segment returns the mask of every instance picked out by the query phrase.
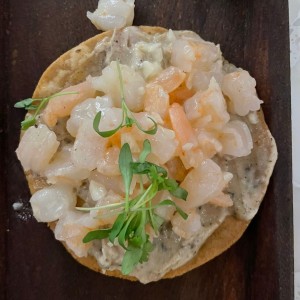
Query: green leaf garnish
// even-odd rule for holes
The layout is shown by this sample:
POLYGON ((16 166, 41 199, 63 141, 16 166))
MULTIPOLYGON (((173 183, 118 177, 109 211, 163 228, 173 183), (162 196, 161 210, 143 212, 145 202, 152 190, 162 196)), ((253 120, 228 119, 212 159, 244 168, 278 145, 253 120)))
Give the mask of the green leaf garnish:
POLYGON ((93 123, 93 127, 94 129, 97 133, 98 134, 103 137, 109 137, 116 133, 118 130, 124 127, 131 127, 135 124, 140 130, 147 134, 153 135, 157 133, 158 126, 154 119, 148 116, 149 119, 153 122, 153 126, 151 129, 147 130, 143 129, 142 127, 136 119, 131 111, 128 107, 125 100, 124 85, 122 74, 120 66, 119 61, 116 62, 117 66, 118 74, 120 86, 121 97, 122 119, 121 123, 114 129, 107 131, 100 131, 99 128, 100 123, 101 119, 101 111, 97 113, 94 119, 93 123))
POLYGON ((107 238, 113 243, 117 240, 120 246, 125 249, 121 270, 124 275, 130 274, 138 263, 142 263, 148 261, 150 252, 155 248, 149 240, 149 236, 146 231, 147 225, 150 225, 157 235, 164 220, 155 211, 156 208, 163 206, 173 206, 181 217, 185 219, 189 216, 169 198, 153 206, 152 201, 156 196, 158 191, 162 190, 166 190, 173 194, 178 198, 185 200, 188 193, 184 189, 179 187, 178 183, 175 180, 168 178, 167 170, 162 167, 145 160, 151 152, 151 145, 149 141, 145 140, 139 157, 139 161, 133 162, 132 154, 128 143, 124 144, 121 149, 119 157, 119 166, 125 188, 125 198, 124 205, 121 203, 115 203, 93 208, 77 208, 81 210, 109 209, 113 215, 118 208, 118 215, 112 227, 108 229, 102 229, 93 231, 87 234, 83 241, 88 242, 97 239, 102 239, 107 238), (147 176, 151 183, 146 189, 142 188, 140 194, 131 199, 129 197, 129 192, 132 179, 134 174, 141 176, 147 176))
POLYGON ((119 159, 119 167, 121 174, 123 178, 125 189, 125 211, 127 212, 129 208, 129 197, 130 187, 133 175, 133 172, 130 164, 133 161, 131 151, 128 143, 125 143, 122 147, 120 152, 119 159))
POLYGON ((144 139, 143 145, 143 149, 140 154, 139 159, 140 162, 143 163, 144 163, 147 157, 151 152, 151 145, 148 139, 146 139, 145 141, 144 139))
POLYGON ((50 99, 61 96, 72 94, 78 94, 78 92, 65 92, 63 93, 57 93, 45 98, 28 98, 18 102, 13 106, 16 108, 22 108, 26 110, 35 110, 34 114, 26 118, 21 122, 21 126, 22 130, 26 130, 30 127, 35 125, 37 121, 37 117, 41 110, 46 106, 50 99))
POLYGON ((111 229, 98 229, 100 230, 96 230, 89 232, 85 237, 84 236, 83 243, 87 243, 93 240, 99 239, 103 239, 108 237, 111 231, 111 229))

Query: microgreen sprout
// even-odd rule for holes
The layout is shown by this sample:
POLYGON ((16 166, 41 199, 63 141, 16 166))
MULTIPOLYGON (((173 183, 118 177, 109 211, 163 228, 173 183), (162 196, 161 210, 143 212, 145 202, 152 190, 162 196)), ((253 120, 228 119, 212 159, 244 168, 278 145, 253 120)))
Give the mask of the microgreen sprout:
POLYGON ((18 102, 13 106, 16 108, 20 108, 24 109, 28 111, 35 111, 34 114, 26 118, 21 122, 21 126, 22 130, 26 130, 30 127, 35 125, 37 120, 37 117, 41 110, 45 108, 50 99, 61 96, 72 94, 78 94, 78 92, 64 92, 62 93, 57 93, 52 95, 48 97, 40 98, 29 98, 22 100, 18 102))
MULTIPOLYGON (((180 187, 176 181, 169 178, 166 170, 162 167, 145 160, 151 151, 151 145, 149 140, 145 140, 142 151, 137 162, 133 161, 132 154, 128 143, 124 144, 121 149, 119 159, 119 166, 121 174, 123 178, 125 189, 125 201, 122 203, 115 203, 97 207, 86 208, 76 208, 81 211, 100 210, 104 210, 118 216, 111 228, 94 230, 90 232, 84 237, 83 242, 87 243, 94 240, 107 238, 113 243, 117 240, 119 244, 126 250, 123 258, 121 271, 125 275, 130 274, 138 263, 148 262, 149 254, 154 248, 153 244, 150 242, 148 233, 146 231, 146 225, 150 225, 157 235, 159 230, 164 221, 154 210, 162 206, 173 206, 177 212, 183 219, 187 219, 188 215, 170 199, 166 199, 155 205, 153 205, 152 201, 160 190, 166 190, 182 200, 186 200, 187 196, 187 191, 180 187), (143 187, 139 195, 131 199, 129 193, 130 185, 134 174, 141 176, 147 176, 151 184, 146 189, 143 187)), ((142 179, 139 185, 143 185, 142 179)))
POLYGON ((135 124, 140 130, 147 134, 153 135, 156 134, 158 125, 157 124, 154 119, 148 116, 149 119, 153 122, 153 126, 151 129, 147 130, 143 129, 139 122, 136 119, 131 111, 127 105, 125 100, 124 85, 122 74, 119 62, 118 61, 116 62, 118 74, 120 86, 121 100, 122 116, 122 120, 120 124, 115 128, 111 130, 105 131, 101 131, 99 130, 99 126, 101 121, 102 113, 101 111, 98 112, 95 117, 93 123, 93 127, 94 129, 100 136, 105 137, 109 137, 116 133, 118 130, 124 127, 131 127, 135 124))

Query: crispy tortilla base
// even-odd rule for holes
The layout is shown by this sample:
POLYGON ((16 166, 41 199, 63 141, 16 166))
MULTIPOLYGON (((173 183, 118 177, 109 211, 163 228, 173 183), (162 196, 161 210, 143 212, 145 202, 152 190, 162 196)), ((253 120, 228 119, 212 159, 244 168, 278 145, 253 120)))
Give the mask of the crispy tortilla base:
MULTIPOLYGON (((89 74, 89 70, 94 61, 93 50, 98 42, 103 40, 112 36, 112 32, 105 32, 89 39, 65 53, 49 66, 40 79, 32 97, 37 98, 49 95, 61 90, 66 87, 84 81, 89 74)), ((169 271, 163 278, 172 278, 183 274, 209 261, 226 250, 236 242, 243 234, 250 222, 238 219, 232 216, 228 216, 206 241, 194 258, 184 265, 174 270, 169 271)), ((263 183, 263 187, 261 193, 257 195, 257 199, 261 201, 265 193, 273 170, 277 155, 276 146, 275 142, 264 120, 262 112, 259 112, 259 121, 262 125, 262 129, 259 135, 264 141, 261 146, 270 148, 270 157, 272 157, 272 163, 266 163, 267 173, 267 180, 263 183)), ((78 257, 63 243, 67 251, 81 264, 95 271, 107 275, 135 281, 135 277, 122 275, 120 271, 102 271, 95 258, 90 256, 83 258, 78 257)), ((43 178, 34 177, 32 173, 27 172, 26 176, 32 193, 44 187, 47 184, 43 178)), ((141 29, 146 32, 152 34, 165 32, 166 29, 158 27, 143 27, 141 29)), ((55 227, 55 221, 48 224, 53 231, 55 227)))

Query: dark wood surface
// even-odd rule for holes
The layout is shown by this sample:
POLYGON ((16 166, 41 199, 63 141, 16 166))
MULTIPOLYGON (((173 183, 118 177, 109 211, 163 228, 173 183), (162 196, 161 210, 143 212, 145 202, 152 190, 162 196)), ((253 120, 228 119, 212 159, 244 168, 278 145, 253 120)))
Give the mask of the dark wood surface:
POLYGON ((179 278, 145 285, 109 278, 86 269, 74 261, 54 238, 44 224, 38 224, 31 216, 28 200, 30 196, 22 169, 15 156, 20 126, 24 113, 13 108, 13 103, 20 99, 30 96, 41 74, 50 63, 65 51, 97 33, 85 16, 87 10, 93 10, 98 0, 0 0, 0 88, 1 94, 0 139, 0 299, 182 299, 293 299, 293 251, 291 172, 290 82, 289 71, 288 0, 263 1, 259 0, 174 0, 136 0, 135 25, 157 25, 177 29, 190 29, 199 33, 203 38, 220 44, 225 57, 231 62, 248 70, 256 78, 259 96, 266 101, 263 106, 267 121, 278 144, 279 158, 265 198, 259 212, 240 241, 225 253, 203 266, 179 278), (23 202, 26 208, 20 212, 13 211, 12 204, 17 201, 23 202))

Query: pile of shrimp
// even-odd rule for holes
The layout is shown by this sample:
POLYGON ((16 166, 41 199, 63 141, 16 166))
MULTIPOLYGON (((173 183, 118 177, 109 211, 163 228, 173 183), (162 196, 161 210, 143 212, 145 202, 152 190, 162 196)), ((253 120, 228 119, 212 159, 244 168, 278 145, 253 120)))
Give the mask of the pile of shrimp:
MULTIPOLYGON (((112 226, 117 216, 101 217, 100 211, 81 212, 76 210, 76 206, 95 207, 124 201, 124 187, 118 164, 119 153, 122 145, 128 142, 135 160, 140 154, 145 138, 151 142, 152 151, 147 160, 162 166, 168 170, 169 177, 176 179, 189 193, 186 201, 179 200, 166 191, 159 192, 154 200, 155 204, 165 199, 171 199, 190 216, 186 220, 182 219, 172 206, 157 208, 157 214, 172 225, 173 230, 180 238, 187 239, 201 231, 201 225, 198 208, 207 203, 217 206, 228 207, 234 205, 229 195, 223 192, 234 175, 221 169, 214 159, 216 155, 232 159, 249 155, 253 147, 252 137, 247 124, 240 118, 260 109, 261 100, 257 97, 254 80, 247 71, 237 68, 226 74, 223 68, 223 61, 219 47, 194 36, 177 36, 172 32, 173 37, 168 48, 163 50, 159 43, 135 46, 135 51, 151 51, 149 61, 144 60, 139 68, 120 63, 124 84, 126 103, 143 128, 150 129, 153 124, 149 119, 149 115, 159 125, 156 135, 148 135, 134 126, 130 128, 123 128, 109 138, 100 137, 93 129, 93 119, 100 110, 102 114, 99 130, 105 131, 116 128, 122 121, 121 99, 116 61, 110 62, 98 77, 89 77, 82 83, 69 87, 61 92, 78 92, 51 99, 46 108, 42 111, 37 126, 30 127, 23 135, 16 153, 25 171, 30 171, 47 179, 48 186, 34 193, 30 200, 35 218, 41 222, 50 222, 57 221, 54 232, 57 239, 65 242, 72 251, 79 257, 87 256, 91 243, 83 244, 82 239, 89 231, 99 228, 112 226), (65 126, 69 143, 65 142, 61 137, 59 126, 65 126), (163 57, 167 50, 169 57, 168 67, 164 67, 163 57)), ((133 177, 130 194, 134 195, 140 187, 137 178, 133 177)))

